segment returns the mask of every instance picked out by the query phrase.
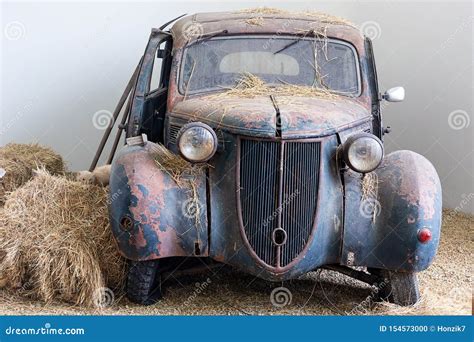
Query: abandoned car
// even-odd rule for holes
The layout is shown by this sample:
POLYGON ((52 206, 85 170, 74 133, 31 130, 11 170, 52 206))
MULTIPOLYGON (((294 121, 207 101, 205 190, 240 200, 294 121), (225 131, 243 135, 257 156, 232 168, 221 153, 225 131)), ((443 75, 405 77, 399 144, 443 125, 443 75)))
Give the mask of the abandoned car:
POLYGON ((439 179, 433 165, 421 155, 407 150, 384 154, 383 138, 390 130, 382 124, 381 101, 403 101, 404 88, 393 88, 380 95, 371 41, 352 25, 338 18, 324 15, 282 12, 254 14, 242 11, 233 13, 204 13, 181 17, 166 31, 167 25, 152 30, 146 49, 120 103, 128 99, 120 129, 126 131, 126 143, 113 158, 110 185, 110 215, 112 230, 121 254, 129 260, 126 294, 134 302, 148 304, 156 302, 162 295, 163 273, 190 259, 210 265, 228 265, 269 281, 286 281, 323 267, 337 271, 378 287, 380 297, 401 305, 411 305, 419 299, 417 273, 426 269, 433 260, 439 243, 441 219, 441 191, 439 179))

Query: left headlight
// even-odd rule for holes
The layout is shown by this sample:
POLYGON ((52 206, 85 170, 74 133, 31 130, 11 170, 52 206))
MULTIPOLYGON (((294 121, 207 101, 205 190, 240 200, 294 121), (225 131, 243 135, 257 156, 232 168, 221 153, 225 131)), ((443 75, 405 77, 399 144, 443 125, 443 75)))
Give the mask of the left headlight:
POLYGON ((187 161, 194 163, 204 162, 210 159, 215 154, 217 147, 217 138, 213 129, 207 125, 199 122, 193 122, 183 126, 179 132, 177 138, 177 142, 180 153, 187 161))
POLYGON ((376 136, 368 133, 357 133, 348 138, 343 145, 343 157, 346 164, 352 169, 357 172, 366 173, 373 171, 380 165, 384 155, 384 151, 382 143, 376 136))

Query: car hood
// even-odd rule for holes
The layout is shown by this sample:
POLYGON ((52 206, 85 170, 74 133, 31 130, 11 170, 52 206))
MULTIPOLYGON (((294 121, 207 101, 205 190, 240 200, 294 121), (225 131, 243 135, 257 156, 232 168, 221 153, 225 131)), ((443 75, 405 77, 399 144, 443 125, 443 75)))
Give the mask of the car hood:
POLYGON ((202 96, 190 98, 177 103, 171 111, 171 116, 183 119, 187 121, 198 121, 203 122, 216 129, 224 129, 237 134, 250 135, 266 137, 274 137, 277 132, 277 121, 281 129, 281 137, 302 137, 327 135, 368 120, 371 118, 371 113, 358 100, 341 96, 335 99, 328 99, 316 97, 288 96, 274 96, 275 102, 274 104, 269 96, 258 96, 251 98, 243 98, 218 94, 219 95, 202 96), (279 112, 280 121, 278 117, 277 112, 279 112))

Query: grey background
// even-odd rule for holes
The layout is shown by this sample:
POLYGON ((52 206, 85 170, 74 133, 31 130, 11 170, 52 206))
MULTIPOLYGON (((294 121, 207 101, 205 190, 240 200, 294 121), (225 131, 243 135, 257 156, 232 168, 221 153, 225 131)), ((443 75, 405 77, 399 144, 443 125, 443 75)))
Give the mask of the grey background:
POLYGON ((78 2, 32 2, 2 2, 1 7, 1 93, 0 144, 11 142, 38 142, 51 146, 64 156, 71 170, 87 169, 103 131, 94 127, 93 118, 98 111, 112 111, 144 49, 150 29, 182 13, 241 9, 247 7, 266 6, 297 10, 318 10, 345 17, 362 27, 363 31, 373 38, 381 90, 400 85, 405 87, 407 94, 404 103, 384 103, 384 122, 394 130, 386 138, 386 150, 409 149, 425 155, 435 165, 443 184, 444 206, 467 212, 474 213, 473 171, 474 167, 472 110, 473 106, 473 31, 472 1, 456 2, 337 1, 289 2, 272 1, 234 2, 185 2, 181 1, 76 3, 78 2))

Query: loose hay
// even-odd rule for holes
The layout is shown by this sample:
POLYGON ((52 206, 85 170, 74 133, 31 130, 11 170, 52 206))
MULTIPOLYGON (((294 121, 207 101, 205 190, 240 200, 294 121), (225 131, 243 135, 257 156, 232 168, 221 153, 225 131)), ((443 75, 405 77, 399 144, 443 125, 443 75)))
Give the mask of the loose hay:
POLYGON ((246 98, 253 98, 259 96, 268 96, 272 95, 281 96, 308 97, 318 97, 328 99, 335 99, 339 97, 338 95, 323 88, 319 88, 306 86, 288 84, 276 85, 277 86, 267 84, 257 76, 250 73, 244 73, 237 83, 235 87, 228 89, 222 93, 210 96, 210 98, 217 99, 223 96, 232 96, 246 98))
POLYGON ((264 7, 258 7, 256 8, 249 8, 238 11, 238 13, 246 14, 263 15, 292 15, 302 17, 309 17, 315 21, 323 24, 340 25, 344 25, 348 26, 355 27, 355 25, 347 19, 318 11, 313 10, 299 11, 290 11, 276 8, 264 7))
POLYGON ((102 287, 120 288, 124 278, 124 262, 118 253, 109 225, 107 203, 107 190, 101 187, 54 176, 42 170, 30 181, 9 195, 0 218, 0 249, 6 253, 0 265, 0 279, 6 279, 6 286, 22 294, 48 302, 60 300, 79 305, 92 306, 101 302, 97 295, 102 287))
POLYGON ((243 9, 239 11, 238 12, 238 13, 251 14, 287 14, 291 12, 287 11, 281 9, 268 7, 264 6, 265 7, 249 8, 243 9))
POLYGON ((252 17, 254 18, 245 19, 245 22, 250 25, 257 26, 262 26, 264 22, 264 18, 262 17, 252 17))
POLYGON ((49 148, 41 146, 37 144, 19 144, 11 143, 0 148, 0 168, 5 169, 5 174, 0 180, 0 204, 4 203, 6 193, 14 190, 25 183, 33 177, 33 170, 39 167, 43 167, 52 174, 62 174, 65 170, 63 159, 59 155, 49 148))
POLYGON ((154 154, 154 158, 155 162, 159 169, 169 174, 177 184, 181 184, 182 176, 186 173, 192 172, 193 168, 192 164, 188 162, 184 159, 177 155, 173 153, 164 146, 160 144, 152 144, 152 153, 154 154))
POLYGON ((164 146, 160 144, 153 144, 152 149, 154 156, 155 162, 159 169, 167 173, 175 181, 177 185, 183 188, 188 188, 189 197, 192 201, 190 203, 195 212, 190 215, 195 218, 195 222, 196 228, 200 227, 201 207, 196 187, 194 183, 194 177, 203 172, 204 168, 209 167, 209 165, 205 163, 195 164, 193 165, 178 155, 174 154, 164 146))

